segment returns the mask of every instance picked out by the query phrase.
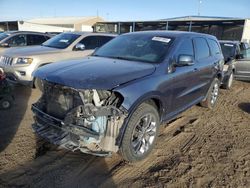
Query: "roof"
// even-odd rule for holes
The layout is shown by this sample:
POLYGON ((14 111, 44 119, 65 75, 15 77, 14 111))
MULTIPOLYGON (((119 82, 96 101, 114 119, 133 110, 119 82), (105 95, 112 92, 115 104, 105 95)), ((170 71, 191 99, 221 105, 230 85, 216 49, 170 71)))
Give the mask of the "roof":
POLYGON ((240 42, 241 41, 237 41, 227 40, 219 40, 220 43, 226 43, 235 44, 239 44, 240 42))
POLYGON ((95 16, 90 16, 86 17, 60 17, 44 18, 40 18, 28 20, 27 22, 35 23, 40 24, 60 24, 64 25, 69 24, 75 24, 79 23, 88 22, 95 19, 98 19, 98 21, 104 21, 101 17, 95 16))
POLYGON ((196 16, 190 15, 192 16, 176 17, 164 19, 160 19, 159 21, 204 21, 208 20, 206 21, 211 20, 213 21, 218 20, 243 20, 244 18, 228 17, 224 17, 208 16, 196 16))
POLYGON ((32 31, 5 31, 5 33, 11 34, 22 33, 20 34, 24 33, 33 34, 38 34, 49 35, 49 33, 38 32, 32 31))
POLYGON ((69 33, 79 35, 91 35, 106 36, 113 36, 113 37, 117 36, 117 34, 105 33, 100 33, 86 32, 76 31, 72 31, 74 32, 63 32, 65 33, 69 33))
POLYGON ((133 35, 135 34, 142 35, 157 36, 157 35, 159 36, 174 37, 191 36, 205 36, 211 38, 215 38, 214 36, 207 34, 194 32, 180 31, 166 31, 161 30, 157 31, 142 31, 127 33, 123 35, 133 35))

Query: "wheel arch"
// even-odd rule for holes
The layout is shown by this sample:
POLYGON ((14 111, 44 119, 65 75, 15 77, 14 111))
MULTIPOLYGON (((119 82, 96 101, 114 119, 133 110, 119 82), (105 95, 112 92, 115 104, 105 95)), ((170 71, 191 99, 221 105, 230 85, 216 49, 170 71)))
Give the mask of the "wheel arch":
POLYGON ((143 103, 148 103, 154 105, 159 114, 160 122, 161 123, 164 111, 165 111, 164 106, 164 104, 162 100, 161 101, 161 96, 154 94, 147 94, 147 95, 140 98, 136 100, 136 101, 133 106, 132 104, 131 106, 128 110, 128 115, 124 121, 120 131, 119 135, 117 139, 118 146, 120 147, 123 139, 124 134, 128 124, 129 120, 131 117, 134 111, 143 103))
MULTIPOLYGON (((46 63, 40 64, 33 72, 37 70, 39 68, 49 64, 53 62, 48 62, 46 63)), ((35 89, 36 88, 35 84, 36 78, 34 77, 33 76, 32 87, 33 88, 35 89)), ((32 72, 32 74, 33 74, 33 73, 32 72)))

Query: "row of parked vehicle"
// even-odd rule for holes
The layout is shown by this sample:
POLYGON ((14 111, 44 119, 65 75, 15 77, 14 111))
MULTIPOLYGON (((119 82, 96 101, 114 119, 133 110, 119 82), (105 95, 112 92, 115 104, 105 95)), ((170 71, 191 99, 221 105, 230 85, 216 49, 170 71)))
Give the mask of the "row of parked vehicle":
MULTIPOLYGON (((155 144, 160 124, 165 121, 169 121, 185 110, 196 104, 212 109, 215 105, 219 94, 219 87, 230 89, 234 78, 249 79, 250 75, 248 64, 249 47, 244 43, 229 41, 219 41, 213 36, 199 33, 170 31, 149 31, 124 34, 119 36, 107 34, 69 32, 57 35, 38 46, 31 47, 13 48, 7 50, 2 54, 0 65, 5 71, 10 81, 38 86, 43 93, 39 101, 32 105, 35 122, 32 126, 37 134, 55 144, 73 151, 78 150, 83 152, 100 156, 107 156, 115 152, 119 152, 125 160, 133 162, 144 159, 151 151, 155 144)), ((5 41, 3 47, 12 46, 5 41)))

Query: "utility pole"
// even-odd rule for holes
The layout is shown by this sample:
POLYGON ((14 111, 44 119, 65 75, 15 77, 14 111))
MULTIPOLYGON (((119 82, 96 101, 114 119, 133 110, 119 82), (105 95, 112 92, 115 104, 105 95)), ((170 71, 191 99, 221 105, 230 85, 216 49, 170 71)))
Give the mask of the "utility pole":
POLYGON ((200 16, 201 7, 202 1, 203 0, 198 0, 198 16, 200 16))

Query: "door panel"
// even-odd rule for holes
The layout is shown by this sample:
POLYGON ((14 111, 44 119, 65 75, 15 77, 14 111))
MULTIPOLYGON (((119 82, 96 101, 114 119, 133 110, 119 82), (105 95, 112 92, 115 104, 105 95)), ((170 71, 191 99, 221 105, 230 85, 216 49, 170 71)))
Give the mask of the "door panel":
POLYGON ((199 67, 196 62, 195 64, 191 66, 177 67, 175 72, 172 74, 174 74, 173 87, 173 91, 172 110, 175 111, 180 111, 188 106, 189 106, 200 97, 200 91, 203 86, 201 84, 199 79, 200 75, 200 72, 199 67))
POLYGON ((250 49, 246 50, 244 50, 243 53, 244 58, 242 59, 237 60, 236 64, 235 65, 235 77, 241 79, 241 78, 244 79, 250 80, 250 49))
POLYGON ((249 78, 250 80, 250 58, 249 60, 245 59, 241 59, 243 60, 237 60, 236 64, 235 65, 235 77, 238 78, 249 78))

